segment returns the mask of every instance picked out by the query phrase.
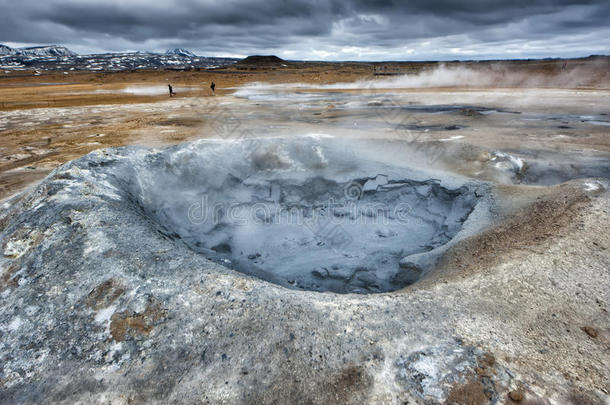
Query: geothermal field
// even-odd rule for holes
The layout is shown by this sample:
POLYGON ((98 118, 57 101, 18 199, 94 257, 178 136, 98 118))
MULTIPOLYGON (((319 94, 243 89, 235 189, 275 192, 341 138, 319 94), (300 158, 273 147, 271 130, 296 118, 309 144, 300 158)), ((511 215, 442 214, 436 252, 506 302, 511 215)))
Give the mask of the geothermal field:
POLYGON ((0 403, 171 403, 610 404, 610 75, 610 59, 604 57, 564 60, 428 63, 337 63, 289 62, 273 57, 251 57, 231 65, 206 69, 116 71, 7 69, 0 79, 0 403), (168 83, 177 95, 169 98, 168 83))

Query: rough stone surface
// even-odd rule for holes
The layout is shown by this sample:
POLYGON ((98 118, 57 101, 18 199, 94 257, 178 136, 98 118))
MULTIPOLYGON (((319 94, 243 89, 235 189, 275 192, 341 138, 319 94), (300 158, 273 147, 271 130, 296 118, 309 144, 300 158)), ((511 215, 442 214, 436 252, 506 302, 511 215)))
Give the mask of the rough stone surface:
POLYGON ((106 169, 125 161, 128 152, 120 149, 95 152, 59 168, 33 190, 3 204, 0 219, 1 274, 0 281, 0 403, 354 403, 505 403, 510 392, 519 389, 528 403, 608 403, 608 370, 609 212, 607 182, 599 180, 600 187, 588 191, 581 180, 545 189, 509 186, 493 191, 498 196, 513 196, 513 204, 495 206, 496 224, 477 234, 455 239, 436 266, 428 269, 421 280, 403 290, 380 294, 340 294, 289 289, 237 272, 210 260, 158 226, 123 185, 131 179, 111 178, 106 169), (592 339, 580 329, 584 324, 596 329, 597 337, 592 339))

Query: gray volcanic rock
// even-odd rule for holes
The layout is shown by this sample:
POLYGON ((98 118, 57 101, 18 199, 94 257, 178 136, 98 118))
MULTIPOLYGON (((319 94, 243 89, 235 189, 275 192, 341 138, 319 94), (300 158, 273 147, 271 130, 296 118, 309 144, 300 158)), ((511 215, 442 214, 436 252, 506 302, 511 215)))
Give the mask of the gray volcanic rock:
MULTIPOLYGON (((506 251, 502 264, 469 246, 488 247, 527 226, 519 222, 478 234, 490 222, 489 210, 499 212, 487 185, 438 175, 436 184, 446 190, 479 187, 477 206, 450 239, 410 260, 427 269, 427 276, 406 289, 384 294, 339 294, 287 288, 238 271, 206 258, 206 250, 198 250, 174 216, 181 205, 166 205, 186 197, 189 183, 196 198, 201 186, 214 183, 238 192, 225 182, 228 171, 242 180, 258 175, 285 180, 299 173, 306 179, 312 172, 339 180, 342 167, 345 179, 373 178, 369 171, 382 165, 371 157, 380 151, 367 144, 314 141, 263 141, 254 149, 262 154, 275 143, 274 160, 264 153, 272 167, 262 167, 250 143, 207 141, 158 151, 131 147, 97 151, 54 170, 38 187, 4 204, 0 218, 1 267, 0 290, 0 403, 82 402, 87 403, 434 403, 448 402, 505 403, 509 390, 517 390, 529 400, 548 398, 558 404, 576 400, 609 400, 603 386, 608 381, 607 334, 608 255, 596 253, 599 246, 607 246, 609 237, 599 230, 608 225, 607 183, 584 189, 581 182, 558 187, 553 196, 538 194, 541 204, 558 200, 563 204, 548 214, 552 223, 563 223, 577 200, 586 205, 577 228, 564 227, 571 236, 552 243, 540 255, 518 256, 506 251), (348 150, 357 152, 362 164, 347 169, 348 159, 333 161, 348 150), (580 330, 580 326, 596 327, 600 334, 594 339, 580 330), (451 262, 451 253, 467 249, 462 262, 451 262), (574 364, 586 365, 586 380, 574 364), (217 164, 217 171, 200 170, 217 164)), ((409 172, 411 181, 431 180, 430 173, 399 165, 381 167, 388 178, 409 172)), ((376 175, 376 188, 388 184, 376 175)), ((513 222, 526 214, 516 213, 513 222)))

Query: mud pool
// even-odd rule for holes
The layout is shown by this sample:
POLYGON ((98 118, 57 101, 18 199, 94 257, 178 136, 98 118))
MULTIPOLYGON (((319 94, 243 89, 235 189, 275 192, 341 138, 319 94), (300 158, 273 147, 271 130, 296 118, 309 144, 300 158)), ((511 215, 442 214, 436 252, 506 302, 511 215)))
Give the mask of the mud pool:
POLYGON ((283 286, 304 290, 367 293, 393 291, 415 282, 423 269, 400 265, 412 255, 432 251, 445 245, 458 233, 484 194, 485 184, 445 175, 442 181, 437 174, 420 170, 406 163, 391 165, 384 162, 384 155, 405 147, 399 143, 375 142, 304 137, 232 141, 202 141, 136 159, 113 175, 131 179, 128 189, 146 213, 162 231, 207 257, 234 269, 283 286), (362 157, 363 150, 376 151, 367 159, 362 157))

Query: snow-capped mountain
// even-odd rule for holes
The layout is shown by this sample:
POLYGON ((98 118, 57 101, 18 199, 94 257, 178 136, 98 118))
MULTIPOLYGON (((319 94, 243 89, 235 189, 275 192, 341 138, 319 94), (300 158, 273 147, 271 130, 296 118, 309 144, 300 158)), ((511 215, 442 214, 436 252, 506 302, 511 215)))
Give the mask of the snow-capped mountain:
POLYGON ((8 46, 0 44, 0 56, 13 55, 28 57, 51 57, 72 56, 76 56, 77 54, 65 47, 61 46, 52 45, 48 46, 42 46, 19 48, 12 48, 8 46))
POLYGON ((111 53, 84 55, 79 55, 64 47, 58 46, 42 46, 23 48, 13 48, 0 44, 0 69, 24 70, 28 69, 45 70, 114 71, 141 69, 172 69, 181 70, 206 69, 230 65, 238 59, 209 57, 200 57, 187 50, 179 48, 168 50, 165 54, 143 52, 111 53))
POLYGON ((0 56, 8 55, 12 55, 16 53, 16 52, 17 51, 12 48, 2 44, 0 44, 0 56))
POLYGON ((42 57, 46 56, 51 57, 72 56, 76 56, 77 54, 65 47, 53 45, 49 46, 40 46, 34 47, 20 48, 16 49, 18 55, 27 56, 33 56, 42 57))
POLYGON ((185 49, 181 48, 177 48, 166 51, 165 55, 169 56, 190 57, 197 57, 195 54, 185 49))

